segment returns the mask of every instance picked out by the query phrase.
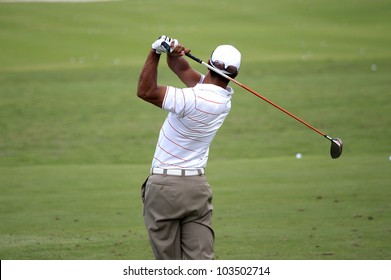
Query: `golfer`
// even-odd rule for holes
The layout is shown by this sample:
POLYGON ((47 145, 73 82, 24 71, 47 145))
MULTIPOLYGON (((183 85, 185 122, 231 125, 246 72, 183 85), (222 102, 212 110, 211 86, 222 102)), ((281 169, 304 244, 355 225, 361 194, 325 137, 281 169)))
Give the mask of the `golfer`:
MULTIPOLYGON (((228 85, 229 81, 210 70, 204 75, 194 70, 183 56, 190 51, 174 39, 163 35, 157 40, 153 44, 139 78, 137 95, 142 99, 167 111, 168 115, 160 131, 149 176, 142 187, 142 195, 144 219, 155 258, 169 260, 177 259, 196 260, 214 259, 214 233, 211 226, 212 218, 212 193, 205 174, 209 151, 209 147, 217 131, 223 123, 230 110, 233 91, 228 85), (157 85, 157 71, 161 53, 166 53, 168 66, 186 86, 186 88, 157 85)), ((238 74, 241 60, 241 53, 231 45, 221 45, 214 50, 208 63, 233 78, 238 74)))

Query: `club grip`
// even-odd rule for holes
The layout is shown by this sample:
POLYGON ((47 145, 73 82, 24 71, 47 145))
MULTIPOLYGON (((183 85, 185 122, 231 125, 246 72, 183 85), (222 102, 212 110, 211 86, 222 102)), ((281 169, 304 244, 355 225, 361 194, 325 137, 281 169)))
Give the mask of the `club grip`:
POLYGON ((166 49, 167 53, 170 53, 170 45, 166 42, 164 41, 160 44, 166 49))
POLYGON ((200 59, 194 56, 190 53, 186 53, 185 55, 190 58, 201 64, 204 62, 200 59))

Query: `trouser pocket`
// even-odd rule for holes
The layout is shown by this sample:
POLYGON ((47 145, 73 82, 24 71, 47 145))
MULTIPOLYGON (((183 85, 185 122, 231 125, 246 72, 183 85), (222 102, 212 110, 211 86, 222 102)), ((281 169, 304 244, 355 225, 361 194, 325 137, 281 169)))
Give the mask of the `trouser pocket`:
POLYGON ((142 185, 141 188, 141 197, 143 205, 143 216, 145 213, 145 191, 147 182, 149 178, 148 176, 142 185))

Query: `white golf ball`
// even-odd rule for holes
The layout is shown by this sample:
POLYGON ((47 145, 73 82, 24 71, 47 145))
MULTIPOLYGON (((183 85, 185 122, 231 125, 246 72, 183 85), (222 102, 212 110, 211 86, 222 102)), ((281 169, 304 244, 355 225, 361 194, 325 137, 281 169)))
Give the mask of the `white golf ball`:
POLYGON ((389 160, 391 161, 391 156, 389 156, 389 160))
POLYGON ((296 156, 297 159, 301 159, 302 158, 302 154, 301 153, 297 153, 296 156))

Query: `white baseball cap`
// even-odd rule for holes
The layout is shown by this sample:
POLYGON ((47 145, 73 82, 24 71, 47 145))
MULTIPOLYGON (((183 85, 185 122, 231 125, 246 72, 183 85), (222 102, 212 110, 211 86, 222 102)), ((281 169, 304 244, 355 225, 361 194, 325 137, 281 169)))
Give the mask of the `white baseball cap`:
POLYGON ((219 69, 220 70, 225 74, 231 74, 235 73, 239 70, 241 61, 241 54, 236 48, 231 45, 219 45, 213 52, 211 56, 210 61, 212 66, 219 69), (215 64, 219 64, 219 65, 223 66, 224 70, 220 69, 220 68, 215 66, 215 64), (227 71, 227 70, 231 70, 232 71, 227 71), (234 69, 231 68, 234 67, 234 69))

